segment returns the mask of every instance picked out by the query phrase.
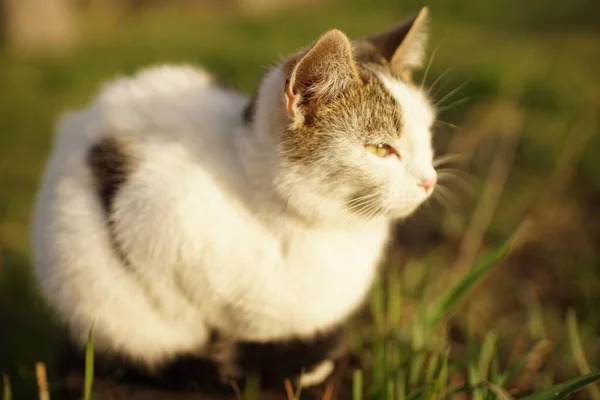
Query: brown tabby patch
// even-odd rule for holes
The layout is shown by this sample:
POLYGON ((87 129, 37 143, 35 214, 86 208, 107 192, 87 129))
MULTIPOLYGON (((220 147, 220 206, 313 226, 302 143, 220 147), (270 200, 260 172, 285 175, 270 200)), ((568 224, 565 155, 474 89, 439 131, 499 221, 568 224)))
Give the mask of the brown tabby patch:
MULTIPOLYGON (((311 99, 298 105, 304 116, 304 124, 297 128, 289 128, 284 131, 283 145, 289 160, 293 162, 309 163, 316 158, 323 156, 330 144, 340 139, 339 135, 345 135, 352 139, 364 144, 378 143, 388 138, 396 138, 400 135, 402 123, 400 108, 395 100, 376 76, 371 67, 372 64, 383 66, 384 64, 370 63, 368 68, 366 63, 358 66, 361 82, 351 84, 339 95, 325 102, 321 102, 320 99, 311 99)), ((370 55, 370 60, 378 61, 374 55, 370 55)), ((363 57, 367 57, 366 52, 363 57)))

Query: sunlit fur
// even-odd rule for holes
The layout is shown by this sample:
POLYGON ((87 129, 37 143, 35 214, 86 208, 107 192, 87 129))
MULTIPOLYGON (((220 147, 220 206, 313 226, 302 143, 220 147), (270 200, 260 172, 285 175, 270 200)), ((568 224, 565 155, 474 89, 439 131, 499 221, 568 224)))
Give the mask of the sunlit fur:
MULTIPOLYGON (((44 295, 81 346, 93 325, 96 352, 116 353, 152 368, 182 353, 202 354, 212 331, 232 340, 270 341, 295 337, 308 338, 339 325, 360 306, 372 282, 393 220, 411 214, 430 195, 418 183, 434 176, 430 132, 434 113, 424 93, 390 66, 360 60, 358 47, 347 51, 347 38, 336 30, 315 56, 315 74, 332 51, 356 66, 344 70, 360 74, 343 84, 329 84, 329 100, 293 98, 291 111, 286 109, 285 86, 289 78, 289 59, 269 71, 261 82, 252 123, 241 119, 247 98, 217 86, 205 71, 187 67, 156 67, 107 84, 89 107, 66 115, 61 121, 37 202, 33 223, 33 250, 36 272, 44 295), (98 190, 103 174, 92 173, 89 158, 90 149, 108 139, 128 171, 103 206, 98 190), (396 147, 402 157, 378 158, 364 147, 382 141, 396 147)), ((340 79, 330 69, 321 78, 340 79)))

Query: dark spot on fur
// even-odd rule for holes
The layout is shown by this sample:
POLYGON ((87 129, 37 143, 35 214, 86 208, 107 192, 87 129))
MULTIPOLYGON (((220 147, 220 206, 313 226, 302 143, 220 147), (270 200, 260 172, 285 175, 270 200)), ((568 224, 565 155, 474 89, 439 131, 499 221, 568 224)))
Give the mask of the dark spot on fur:
POLYGON ((257 100, 256 96, 253 96, 248 102, 244 108, 242 113, 242 117, 243 121, 246 125, 248 125, 254 122, 255 118, 256 110, 256 104, 257 100))
POLYGON ((356 61, 361 64, 369 64, 387 68, 389 65, 388 61, 378 52, 374 46, 369 43, 363 42, 364 43, 355 44, 354 48, 356 61))
POLYGON ((247 374, 256 374, 261 377, 262 387, 276 387, 282 384, 285 378, 298 378, 303 370, 307 372, 325 360, 336 360, 343 354, 343 333, 341 329, 335 329, 329 332, 316 335, 311 339, 300 339, 296 338, 287 340, 262 343, 256 342, 238 342, 237 347, 237 366, 247 374))
POLYGON ((132 169, 132 158, 127 153, 121 142, 115 138, 110 137, 101 140, 90 148, 87 161, 95 181, 98 196, 105 212, 109 215, 112 210, 113 203, 119 189, 126 181, 132 169))
MULTIPOLYGON (((134 169, 134 157, 127 150, 125 145, 119 139, 112 137, 108 137, 101 140, 91 147, 88 153, 87 162, 94 180, 98 197, 105 213, 107 227, 109 231, 111 243, 113 250, 124 266, 131 266, 126 254, 123 250, 115 232, 113 216, 113 208, 115 199, 120 189, 127 180, 134 169)), ((152 296, 150 300, 155 307, 159 308, 160 300, 152 296)))

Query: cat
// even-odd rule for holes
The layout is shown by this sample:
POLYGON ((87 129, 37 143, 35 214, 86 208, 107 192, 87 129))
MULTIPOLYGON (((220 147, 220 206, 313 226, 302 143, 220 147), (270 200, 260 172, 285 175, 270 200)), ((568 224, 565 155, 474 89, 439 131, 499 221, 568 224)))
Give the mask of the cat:
POLYGON ((430 197, 436 184, 431 134, 436 112, 424 89, 412 81, 412 73, 424 63, 429 13, 425 7, 414 17, 388 31, 353 42, 340 30, 330 30, 304 49, 293 54, 266 72, 252 99, 218 84, 210 74, 199 67, 162 65, 107 83, 89 106, 62 116, 33 213, 32 245, 35 270, 43 295, 67 328, 74 345, 83 348, 92 327, 95 353, 126 360, 142 371, 157 371, 181 357, 215 360, 221 378, 242 377, 250 371, 278 371, 284 359, 274 356, 283 347, 296 363, 285 371, 301 387, 316 386, 333 373, 339 344, 338 333, 350 316, 360 308, 371 286, 394 221, 409 216, 430 197), (266 354, 272 365, 257 367, 256 360, 266 354))

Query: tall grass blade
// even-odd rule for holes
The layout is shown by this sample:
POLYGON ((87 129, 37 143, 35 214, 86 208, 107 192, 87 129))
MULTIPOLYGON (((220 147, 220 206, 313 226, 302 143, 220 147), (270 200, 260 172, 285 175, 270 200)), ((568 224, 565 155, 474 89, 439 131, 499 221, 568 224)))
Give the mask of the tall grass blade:
POLYGON ((409 388, 416 388, 419 382, 420 378, 423 374, 423 368, 425 361, 426 357, 424 353, 417 353, 410 365, 409 384, 409 388))
POLYGON ((523 369, 525 367, 527 358, 527 353, 518 360, 507 368, 500 376, 496 383, 500 386, 505 386, 509 384, 523 369))
POLYGON ((94 358, 93 331, 93 326, 89 332, 86 346, 85 363, 84 391, 83 396, 84 400, 91 400, 92 394, 92 390, 94 375, 94 358))
POLYGON ((425 376, 425 382, 428 383, 432 383, 434 379, 434 377, 438 367, 439 357, 436 353, 434 355, 430 357, 428 365, 425 376))
POLYGON ((363 394, 363 378, 362 371, 357 369, 354 373, 353 380, 353 400, 362 400, 363 394))
POLYGON ((287 377, 284 381, 284 385, 286 394, 286 400, 295 400, 295 398, 293 386, 291 382, 287 377))
POLYGON ((496 249, 478 260, 473 267, 466 272, 462 278, 458 280, 435 301, 432 305, 427 308, 425 315, 425 325, 430 328, 436 325, 443 319, 452 314, 479 281, 480 282, 491 270, 507 253, 511 246, 514 236, 513 235, 496 249))
POLYGON ((496 345, 496 336, 493 332, 486 335, 486 336, 480 352, 479 361, 479 366, 478 364, 480 375, 482 380, 489 381, 489 374, 492 362, 494 358, 496 345))
POLYGON ((260 385, 260 381, 259 377, 255 375, 252 375, 247 378, 245 387, 243 395, 243 400, 258 400, 259 398, 260 385))
POLYGON ((407 392, 406 387, 406 375, 403 369, 400 369, 397 375, 397 397, 396 395, 397 400, 406 400, 406 396, 407 392))
POLYGON ((471 400, 483 400, 484 396, 482 384, 483 383, 480 376, 478 368, 475 364, 469 364, 468 369, 469 382, 472 392, 471 400))
POLYGON ((449 366, 450 348, 448 347, 445 352, 440 371, 438 376, 436 380, 436 389, 435 393, 441 396, 437 398, 445 398, 447 390, 448 384, 448 377, 449 373, 448 370, 449 366))
POLYGON ((2 400, 12 400, 12 392, 10 382, 8 375, 3 375, 3 389, 2 400))
POLYGON ((489 387, 490 391, 494 395, 496 400, 514 400, 514 398, 504 389, 497 385, 488 382, 487 386, 489 387))
MULTIPOLYGON (((567 317, 567 330, 570 347, 577 366, 581 374, 589 374, 591 371, 584 352, 580 339, 576 315, 574 310, 569 310, 567 317)), ((595 385, 590 385, 587 388, 591 400, 600 400, 600 389, 595 385)))
POLYGON ((47 374, 45 366, 42 362, 37 362, 35 365, 36 382, 37 380, 39 400, 50 400, 49 390, 48 385, 47 374))
MULTIPOLYGON (((302 385, 297 385, 296 392, 295 390, 294 396, 294 400, 300 400, 302 393, 302 385)), ((304 370, 303 373, 304 375, 304 370)))
POLYGON ((579 377, 573 379, 554 386, 550 388, 523 398, 520 400, 559 400, 564 399, 568 396, 584 388, 588 385, 599 380, 600 380, 600 371, 596 372, 579 377))

